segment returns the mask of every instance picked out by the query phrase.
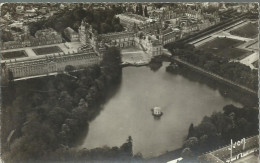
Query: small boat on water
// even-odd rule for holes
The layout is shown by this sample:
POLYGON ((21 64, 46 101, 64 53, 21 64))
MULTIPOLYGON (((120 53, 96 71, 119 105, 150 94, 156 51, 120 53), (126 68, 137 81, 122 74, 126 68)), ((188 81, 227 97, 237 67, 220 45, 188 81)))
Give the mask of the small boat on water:
POLYGON ((162 112, 160 107, 155 107, 151 109, 152 111, 152 115, 156 117, 161 117, 163 114, 163 112, 162 112))

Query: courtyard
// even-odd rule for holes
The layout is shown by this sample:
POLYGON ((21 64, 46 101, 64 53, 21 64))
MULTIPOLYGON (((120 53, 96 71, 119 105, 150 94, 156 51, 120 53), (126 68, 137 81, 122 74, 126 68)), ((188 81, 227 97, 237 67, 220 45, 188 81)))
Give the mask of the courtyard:
POLYGON ((252 52, 247 51, 247 50, 235 48, 239 45, 243 44, 244 42, 242 41, 229 38, 222 37, 218 37, 214 39, 207 42, 199 47, 197 48, 207 53, 211 53, 218 56, 224 57, 230 59, 234 59, 243 58, 251 53, 252 52))
POLYGON ((231 31, 230 30, 230 34, 242 37, 250 38, 254 38, 257 37, 258 33, 258 23, 254 23, 250 22, 241 27, 235 29, 231 31))
POLYGON ((1 58, 2 60, 11 59, 18 58, 27 57, 28 56, 26 52, 24 50, 21 50, 17 51, 5 52, 1 53, 1 58))
POLYGON ((144 51, 134 47, 132 47, 130 48, 123 49, 121 50, 122 58, 122 62, 125 63, 135 64, 146 63, 150 62, 152 56, 150 56, 152 55, 145 52, 144 51))
POLYGON ((52 47, 47 47, 37 48, 31 49, 34 51, 36 55, 43 55, 57 53, 64 52, 57 46, 50 46, 52 47))

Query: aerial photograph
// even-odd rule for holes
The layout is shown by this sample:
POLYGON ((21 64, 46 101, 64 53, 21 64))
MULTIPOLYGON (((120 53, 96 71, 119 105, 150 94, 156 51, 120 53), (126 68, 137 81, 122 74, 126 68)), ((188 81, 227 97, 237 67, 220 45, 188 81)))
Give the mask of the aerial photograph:
POLYGON ((199 163, 259 163, 259 136, 258 77, 259 47, 259 4, 254 2, 238 3, 211 2, 159 3, 150 2, 144 3, 31 3, 0 3, 0 26, 1 88, 0 163, 199 163))

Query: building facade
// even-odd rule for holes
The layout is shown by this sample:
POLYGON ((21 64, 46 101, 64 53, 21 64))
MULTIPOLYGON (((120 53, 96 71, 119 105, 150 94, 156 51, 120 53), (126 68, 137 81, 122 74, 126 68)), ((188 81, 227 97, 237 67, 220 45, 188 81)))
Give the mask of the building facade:
POLYGON ((161 30, 160 33, 162 41, 163 46, 164 45, 168 43, 173 42, 181 38, 182 38, 182 34, 180 30, 177 28, 168 28, 164 30, 161 30))
POLYGON ((17 61, 14 59, 7 62, 2 62, 2 68, 6 69, 6 72, 11 71, 13 75, 14 78, 19 78, 31 76, 41 75, 58 72, 62 72, 66 69, 64 68, 68 65, 71 65, 78 69, 84 68, 92 65, 99 64, 101 60, 101 59, 91 47, 91 49, 85 50, 83 51, 85 52, 71 53, 67 53, 69 54, 62 53, 54 54, 51 56, 49 55, 42 58, 33 59, 29 59, 21 61, 17 61))
POLYGON ((105 34, 98 34, 92 27, 92 26, 83 21, 82 21, 81 25, 79 28, 79 39, 83 45, 85 44, 89 44, 94 47, 95 50, 98 51, 105 46, 109 47, 112 46, 123 48, 131 47, 132 46, 137 47, 153 55, 158 55, 162 54, 162 45, 158 38, 149 34, 142 32, 142 36, 140 36, 140 32, 138 33, 134 31, 130 31, 116 32, 105 34))

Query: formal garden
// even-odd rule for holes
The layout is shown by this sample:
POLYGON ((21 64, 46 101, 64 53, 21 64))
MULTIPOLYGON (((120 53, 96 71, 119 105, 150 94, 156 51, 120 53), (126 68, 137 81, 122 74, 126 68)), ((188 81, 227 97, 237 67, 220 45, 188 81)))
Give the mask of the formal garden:
POLYGON ((64 52, 57 46, 52 46, 50 47, 45 47, 32 49, 35 53, 37 55, 43 55, 57 53, 64 52))
POLYGON ((23 50, 19 50, 21 51, 17 51, 5 52, 1 53, 1 59, 5 60, 6 59, 12 59, 16 58, 27 57, 28 56, 26 52, 23 50))

